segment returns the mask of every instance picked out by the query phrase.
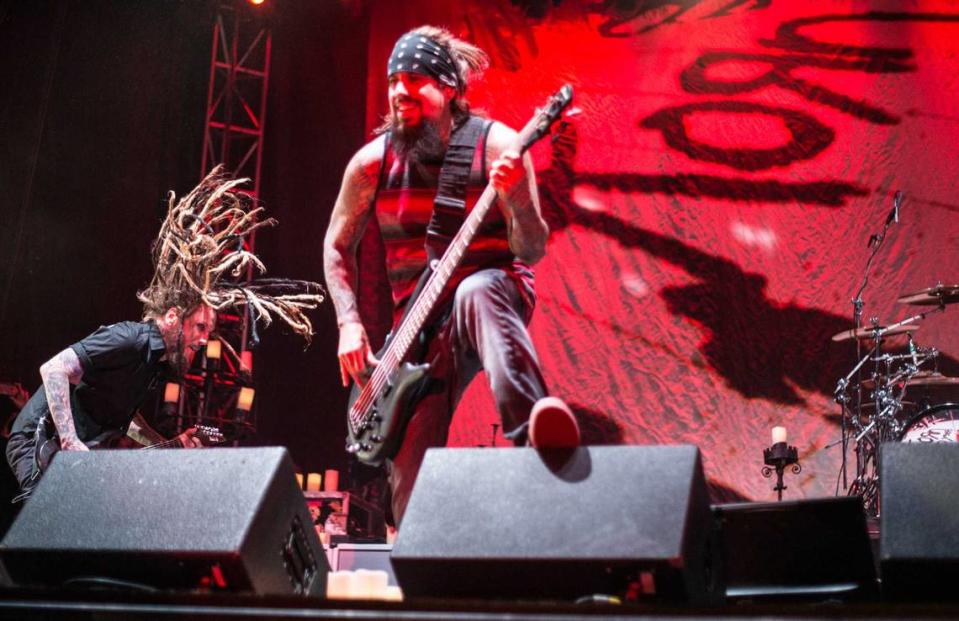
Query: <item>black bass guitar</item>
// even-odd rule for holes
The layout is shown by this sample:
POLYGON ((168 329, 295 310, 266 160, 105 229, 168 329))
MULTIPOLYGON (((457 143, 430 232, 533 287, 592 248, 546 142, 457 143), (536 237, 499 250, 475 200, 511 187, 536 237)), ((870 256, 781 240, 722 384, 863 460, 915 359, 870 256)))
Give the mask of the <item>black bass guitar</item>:
MULTIPOLYGON (((54 424, 49 416, 45 416, 40 422, 37 429, 34 457, 38 469, 41 473, 45 471, 53 458, 61 449, 58 435, 54 424)), ((84 443, 92 450, 107 448, 111 448, 125 433, 119 430, 109 430, 84 443)), ((194 434, 205 446, 209 446, 223 443, 225 439, 221 431, 215 427, 197 425, 194 434)), ((139 447, 139 450, 167 448, 183 448, 177 437, 151 445, 139 447)))
MULTIPOLYGON (((429 276, 386 345, 378 356, 379 362, 362 388, 354 384, 349 400, 347 442, 346 450, 366 464, 377 465, 396 454, 412 409, 412 399, 428 376, 429 364, 413 364, 407 359, 412 345, 417 341, 426 320, 432 313, 446 286, 487 214, 494 204, 497 196, 494 188, 489 183, 441 258, 429 267, 429 276)), ((549 99, 544 108, 536 113, 519 134, 520 154, 524 153, 549 132, 552 125, 572 101, 572 86, 565 85, 549 99)))

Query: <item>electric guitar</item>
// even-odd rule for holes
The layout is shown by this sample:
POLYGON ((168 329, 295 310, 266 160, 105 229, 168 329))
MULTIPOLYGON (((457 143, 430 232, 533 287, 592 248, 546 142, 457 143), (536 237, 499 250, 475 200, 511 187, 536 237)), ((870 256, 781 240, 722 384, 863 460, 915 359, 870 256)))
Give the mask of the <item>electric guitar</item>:
MULTIPOLYGON (((61 451, 59 437, 54 424, 49 416, 44 416, 38 425, 34 453, 35 461, 38 469, 41 473, 45 471, 56 453, 61 451)), ((216 427, 197 425, 195 429, 194 437, 198 437, 205 446, 215 445, 223 443, 225 439, 221 431, 216 427)), ((110 448, 114 442, 125 434, 119 430, 108 430, 85 443, 91 450, 110 448)), ((167 448, 184 448, 177 437, 151 445, 140 447, 140 450, 167 448)))
MULTIPOLYGON (((429 364, 415 364, 407 360, 412 344, 417 341, 425 322, 434 309, 452 275, 466 252, 469 245, 497 197, 495 189, 489 183, 441 258, 428 268, 429 276, 386 345, 378 354, 379 362, 362 388, 354 384, 349 401, 346 450, 364 463, 378 465, 397 452, 412 410, 412 400, 427 378, 429 364)), ((572 101, 572 86, 566 85, 551 97, 544 108, 536 113, 519 134, 520 155, 549 132, 551 126, 572 101)))

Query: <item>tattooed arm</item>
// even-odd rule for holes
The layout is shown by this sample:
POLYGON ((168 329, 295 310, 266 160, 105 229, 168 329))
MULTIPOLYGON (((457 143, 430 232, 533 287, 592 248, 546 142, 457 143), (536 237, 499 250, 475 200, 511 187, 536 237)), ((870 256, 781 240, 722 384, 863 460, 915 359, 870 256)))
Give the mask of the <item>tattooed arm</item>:
POLYGON ((549 232, 548 227, 541 214, 535 175, 529 153, 520 157, 517 145, 518 133, 501 123, 494 123, 488 135, 486 152, 487 160, 491 162, 489 175, 491 183, 497 191, 500 206, 506 220, 510 250, 520 259, 530 264, 537 262, 545 255, 545 248, 549 232))
POLYGON ((67 348, 42 365, 40 371, 48 404, 60 440, 61 450, 90 450, 77 436, 70 401, 70 384, 78 384, 83 374, 81 364, 75 352, 71 348, 67 348))
POLYGON ((376 363, 359 312, 356 299, 357 269, 356 251, 373 209, 373 202, 383 147, 382 138, 368 143, 351 160, 346 169, 339 194, 336 200, 324 241, 324 271, 327 287, 335 308, 339 330, 338 354, 342 384, 347 387, 350 378, 359 383, 367 366, 376 363))

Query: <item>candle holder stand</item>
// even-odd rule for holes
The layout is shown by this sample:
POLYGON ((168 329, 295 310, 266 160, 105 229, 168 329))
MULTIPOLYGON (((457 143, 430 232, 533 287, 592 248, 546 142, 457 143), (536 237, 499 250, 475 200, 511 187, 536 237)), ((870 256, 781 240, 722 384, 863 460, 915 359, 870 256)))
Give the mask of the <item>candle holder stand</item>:
POLYGON ((798 460, 798 452, 795 446, 788 446, 786 442, 779 442, 763 450, 765 464, 761 470, 762 475, 769 479, 775 471, 777 480, 774 490, 778 495, 778 501, 782 501, 783 491, 788 488, 784 484, 784 472, 788 466, 794 475, 798 475, 802 471, 802 467, 798 460))

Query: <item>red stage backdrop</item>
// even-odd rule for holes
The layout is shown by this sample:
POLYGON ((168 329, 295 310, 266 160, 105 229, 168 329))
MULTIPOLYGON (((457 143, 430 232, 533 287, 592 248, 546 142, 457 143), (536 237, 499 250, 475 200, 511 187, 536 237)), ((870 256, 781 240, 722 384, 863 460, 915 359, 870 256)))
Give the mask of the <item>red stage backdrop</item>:
MULTIPOLYGON (((397 34, 423 23, 439 23, 484 47, 494 66, 470 94, 474 107, 519 129, 535 107, 566 81, 573 84, 581 113, 558 140, 534 147, 543 208, 552 231, 547 256, 537 267, 538 308, 531 328, 551 389, 574 406, 589 443, 694 443, 704 452, 706 472, 720 498, 772 499, 771 482, 760 477, 761 450, 770 443, 770 427, 783 424, 800 453, 804 472, 787 480, 789 498, 833 494, 840 462, 838 418, 832 395, 836 381, 854 365, 853 345, 830 343, 830 336, 851 326, 851 300, 863 278, 869 235, 881 229, 897 189, 906 192, 900 223, 892 225, 864 292, 865 316, 896 322, 917 309, 894 303, 898 295, 935 284, 959 282, 959 206, 953 179, 957 153, 959 10, 950 2, 790 2, 770 0, 551 2, 474 1, 456 4, 409 0, 374 9, 371 22, 369 125, 385 110, 385 61, 397 34)), ((497 417, 484 376, 472 385, 453 422, 452 445, 490 444, 497 417)), ((916 340, 944 352, 943 369, 955 371, 959 347, 955 309, 926 318, 916 340)))

